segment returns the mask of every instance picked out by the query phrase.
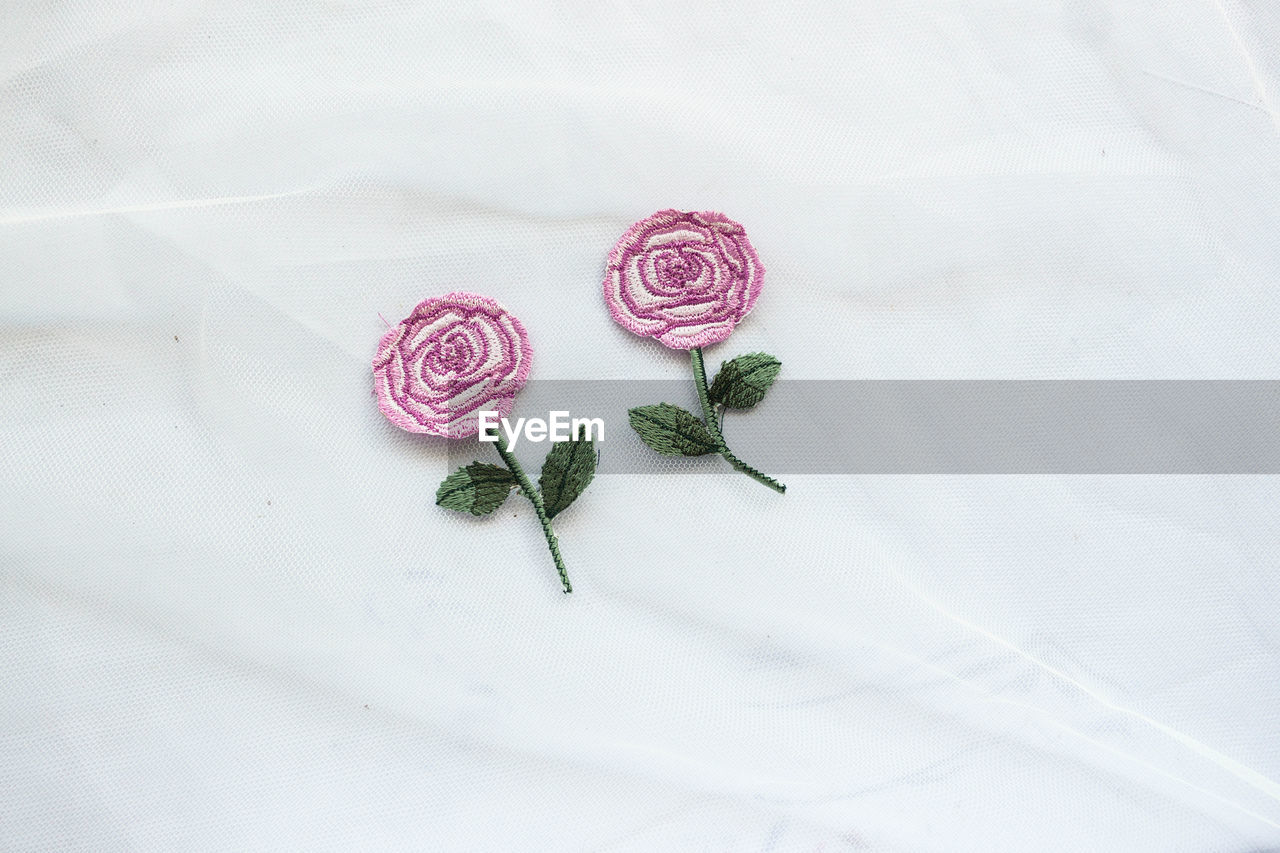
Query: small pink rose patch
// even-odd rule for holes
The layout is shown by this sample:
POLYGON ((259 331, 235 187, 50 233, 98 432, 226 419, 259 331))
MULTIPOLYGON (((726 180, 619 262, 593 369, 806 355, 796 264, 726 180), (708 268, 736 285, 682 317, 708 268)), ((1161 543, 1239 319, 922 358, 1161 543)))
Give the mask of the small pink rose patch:
MULTIPOLYGON (((531 351, 526 331, 518 319, 492 299, 475 294, 457 292, 421 301, 409 316, 387 331, 379 342, 373 368, 375 393, 380 410, 391 422, 407 431, 459 439, 480 433, 480 411, 497 412, 500 419, 510 415, 516 394, 529 377, 531 351)), ((480 440, 493 443, 504 467, 477 460, 454 471, 436 489, 437 506, 479 517, 493 514, 515 489, 533 505, 565 593, 573 591, 551 521, 577 499, 595 475, 596 453, 591 435, 582 433, 555 443, 545 458, 537 488, 528 477, 500 431, 489 428, 480 440)))
POLYGON ((381 411, 394 424, 408 431, 461 439, 479 433, 479 410, 496 411, 503 418, 511 412, 516 392, 525 384, 530 368, 531 351, 525 329, 518 319, 494 300, 474 294, 456 292, 420 302, 410 315, 382 336, 373 365, 375 391, 381 411))

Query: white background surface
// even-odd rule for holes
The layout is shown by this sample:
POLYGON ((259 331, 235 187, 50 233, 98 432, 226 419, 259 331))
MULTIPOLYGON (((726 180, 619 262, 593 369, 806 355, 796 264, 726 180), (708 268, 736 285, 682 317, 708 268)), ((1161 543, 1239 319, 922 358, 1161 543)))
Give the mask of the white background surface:
POLYGON ((768 271, 757 309, 708 360, 762 348, 782 358, 788 378, 1275 378, 1280 310, 1280 14, 1274 4, 1231 1, 569 4, 145 3, 7 3, 0 13, 0 845, 4 850, 1255 850, 1280 846, 1279 485, 1270 477, 791 477, 783 498, 724 468, 603 477, 557 523, 576 593, 561 595, 530 508, 517 499, 483 522, 445 513, 431 499, 446 469, 444 445, 395 431, 372 404, 369 360, 382 329, 424 297, 457 288, 492 294, 524 319, 534 347, 533 378, 680 377, 688 361, 610 323, 598 287, 608 249, 629 223, 660 208, 719 209, 744 223, 768 271))

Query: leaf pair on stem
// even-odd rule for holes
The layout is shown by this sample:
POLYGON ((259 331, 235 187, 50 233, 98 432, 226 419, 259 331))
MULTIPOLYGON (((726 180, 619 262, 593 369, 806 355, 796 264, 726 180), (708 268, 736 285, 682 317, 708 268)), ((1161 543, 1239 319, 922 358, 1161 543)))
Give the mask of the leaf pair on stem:
POLYGON ((453 472, 439 485, 435 502, 442 507, 479 516, 491 514, 505 502, 511 490, 516 487, 533 505, 542 526, 566 594, 572 591, 550 520, 570 505, 588 486, 595 474, 597 458, 593 439, 584 438, 581 430, 572 440, 554 443, 544 461, 536 490, 497 429, 487 433, 495 440, 499 454, 507 467, 475 461, 453 472))
POLYGON ((718 453, 736 469, 781 493, 786 492, 784 485, 741 461, 729 450, 721 431, 721 419, 726 409, 750 409, 762 400, 780 371, 781 362, 767 353, 750 353, 722 363, 720 370, 708 388, 701 348, 692 348, 690 352, 694 375, 703 414, 702 419, 679 407, 665 403, 629 409, 629 422, 644 443, 661 454, 675 456, 696 456, 718 453))

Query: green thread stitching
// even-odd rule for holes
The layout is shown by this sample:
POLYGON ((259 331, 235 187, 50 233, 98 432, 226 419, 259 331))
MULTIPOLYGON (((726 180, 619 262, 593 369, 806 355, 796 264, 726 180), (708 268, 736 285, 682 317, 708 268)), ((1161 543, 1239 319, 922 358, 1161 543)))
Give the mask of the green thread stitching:
POLYGON ((761 401, 774 381, 781 367, 781 362, 769 354, 756 352, 743 355, 722 363, 719 371, 711 383, 709 393, 711 401, 726 408, 743 409, 751 408, 761 401))
POLYGON ((693 414, 671 404, 662 403, 629 409, 629 423, 645 444, 661 454, 676 456, 697 456, 719 452, 719 444, 707 427, 693 414))
POLYGON ((568 441, 555 443, 545 458, 539 480, 542 498, 549 518, 553 518, 573 503, 593 479, 597 461, 593 440, 582 438, 583 429, 579 428, 578 434, 568 441))
POLYGON ((780 493, 785 493, 786 486, 745 463, 732 454, 725 441, 709 398, 709 392, 701 348, 690 348, 690 353, 696 386, 706 426, 717 444, 717 452, 736 469, 780 493))
POLYGON ((440 485, 436 494, 436 504, 445 508, 469 513, 475 516, 491 514, 505 502, 511 489, 517 484, 514 477, 507 469, 494 465, 476 461, 453 472, 440 485))
POLYGON ((572 590, 565 566, 558 546, 558 542, 540 494, 535 488, 510 450, 505 439, 499 430, 489 429, 486 434, 496 437, 496 447, 500 456, 520 485, 522 494, 532 503, 541 525, 563 586, 564 594, 570 594, 572 590))

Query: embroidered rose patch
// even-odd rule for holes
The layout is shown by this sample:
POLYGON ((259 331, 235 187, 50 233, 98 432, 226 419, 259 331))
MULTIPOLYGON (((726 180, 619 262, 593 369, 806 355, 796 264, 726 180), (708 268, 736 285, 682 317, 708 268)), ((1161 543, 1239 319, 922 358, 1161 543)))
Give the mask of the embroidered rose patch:
POLYGON ((629 410, 630 424, 645 444, 664 455, 693 456, 718 453, 736 469, 783 494, 787 487, 738 459, 727 446, 720 425, 724 410, 751 408, 762 400, 781 368, 781 362, 766 353, 750 353, 725 362, 709 387, 701 348, 725 340, 754 305, 762 287, 764 269, 742 226, 720 213, 663 210, 630 226, 610 252, 602 290, 613 320, 639 336, 652 337, 671 349, 689 350, 703 418, 665 402, 629 410))
MULTIPOLYGON (((532 352, 525 329, 518 319, 494 300, 473 294, 457 292, 419 302, 411 314, 383 335, 373 362, 374 389, 380 410, 395 425, 410 432, 460 439, 479 434, 481 412, 496 412, 499 419, 511 413, 516 392, 527 382, 532 352)), ((566 594, 572 590, 551 521, 583 492, 594 476, 597 461, 593 440, 581 434, 554 444, 546 457, 536 489, 498 429, 488 429, 484 438, 494 444, 505 467, 476 461, 453 472, 438 487, 435 502, 442 507, 483 517, 501 507, 514 487, 533 504, 566 594)))

